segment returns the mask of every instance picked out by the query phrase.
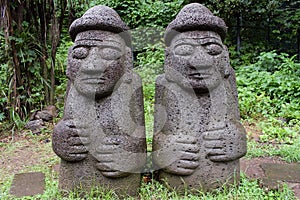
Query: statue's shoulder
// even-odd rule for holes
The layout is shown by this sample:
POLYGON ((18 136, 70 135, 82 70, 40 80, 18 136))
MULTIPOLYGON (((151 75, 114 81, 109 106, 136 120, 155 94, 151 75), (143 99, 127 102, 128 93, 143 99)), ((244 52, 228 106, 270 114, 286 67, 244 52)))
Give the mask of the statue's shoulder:
POLYGON ((130 72, 132 80, 131 83, 133 87, 135 90, 138 89, 142 88, 142 80, 141 78, 136 72, 132 71, 130 72))
POLYGON ((165 77, 165 74, 161 74, 157 76, 156 80, 156 84, 157 86, 160 85, 165 85, 169 82, 168 81, 165 77))
POLYGON ((142 85, 142 81, 140 76, 136 73, 132 71, 129 71, 125 72, 125 73, 122 78, 122 83, 124 84, 128 84, 133 85, 140 86, 142 85))
POLYGON ((132 71, 130 71, 130 73, 132 77, 133 80, 138 83, 142 83, 142 79, 141 78, 136 72, 132 71))

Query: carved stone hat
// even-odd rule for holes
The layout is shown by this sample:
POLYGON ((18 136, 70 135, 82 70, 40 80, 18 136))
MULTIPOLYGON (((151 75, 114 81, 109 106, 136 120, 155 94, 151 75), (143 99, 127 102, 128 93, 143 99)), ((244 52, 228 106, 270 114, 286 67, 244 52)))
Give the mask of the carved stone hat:
POLYGON ((166 45, 169 46, 173 38, 179 33, 189 31, 200 30, 204 30, 213 31, 219 34, 222 40, 224 41, 227 31, 227 27, 224 21, 220 18, 212 14, 210 10, 204 6, 200 4, 196 3, 192 3, 183 7, 181 11, 177 15, 175 19, 170 23, 166 29, 165 35, 164 37, 166 45))
POLYGON ((116 11, 109 7, 101 5, 93 7, 86 11, 82 17, 75 20, 74 20, 69 29, 69 31, 72 41, 75 41, 75 39, 78 33, 83 32, 89 30, 99 30, 108 31, 119 34, 124 40, 127 46, 131 46, 131 36, 129 31, 129 27, 122 21, 120 17, 117 13, 116 11))

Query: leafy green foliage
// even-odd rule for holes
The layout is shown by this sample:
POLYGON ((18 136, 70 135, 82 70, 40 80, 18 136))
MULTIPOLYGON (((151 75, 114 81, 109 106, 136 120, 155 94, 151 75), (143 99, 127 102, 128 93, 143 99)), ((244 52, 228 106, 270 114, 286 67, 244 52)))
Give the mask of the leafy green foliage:
POLYGON ((90 1, 90 6, 99 5, 106 5, 116 10, 122 19, 129 27, 133 29, 139 27, 154 27, 158 26, 165 27, 174 19, 176 15, 183 6, 184 4, 184 0, 177 0, 173 1, 167 0, 163 1, 147 0, 138 1, 134 0, 114 1, 100 0, 90 1))
POLYGON ((265 117, 271 115, 275 117, 282 117, 289 121, 293 119, 300 119, 299 111, 300 109, 300 73, 299 64, 294 62, 294 57, 288 58, 287 54, 278 54, 274 52, 267 52, 260 55, 258 60, 255 64, 237 69, 237 81, 241 111, 243 118, 263 116, 265 117))
POLYGON ((10 79, 9 74, 12 74, 9 72, 10 70, 8 66, 8 63, 2 64, 0 64, 0 98, 0 107, 1 111, 4 111, 6 106, 7 106, 8 100, 9 82, 8 80, 10 79))
MULTIPOLYGON (((0 108, 5 111, 5 116, 15 123, 19 121, 24 119, 28 113, 27 110, 32 110, 39 107, 43 103, 44 92, 43 83, 47 81, 43 79, 38 60, 41 54, 39 45, 35 37, 31 32, 30 26, 27 22, 23 22, 23 27, 22 31, 15 31, 14 37, 10 35, 9 40, 14 43, 17 52, 17 56, 21 72, 20 76, 27 77, 27 78, 22 79, 21 85, 15 89, 18 95, 18 102, 24 102, 23 106, 17 106, 13 113, 11 110, 12 108, 11 102, 15 101, 11 96, 14 91, 14 80, 13 76, 14 70, 12 61, 7 53, 8 49, 1 49, 4 56, 0 63, 1 68, 0 71, 0 81, 1 85, 0 87, 1 91, 0 96, 0 108), (15 120, 17 116, 21 119, 15 120)), ((4 40, 3 34, 0 34, 0 40, 4 40)), ((22 123, 18 123, 16 127, 20 128, 22 123)))
MULTIPOLYGON (((237 40, 238 28, 238 19, 240 19, 241 50, 238 55, 234 56, 235 61, 239 60, 246 63, 256 57, 258 52, 269 51, 275 49, 281 52, 285 52, 293 55, 297 53, 297 39, 299 36, 299 22, 300 10, 298 9, 300 5, 299 1, 281 0, 271 0, 273 1, 265 0, 214 0, 210 1, 201 1, 218 16, 224 19, 228 27, 228 34, 226 42, 230 46, 235 46, 237 40), (251 58, 245 61, 245 56, 251 58)), ((238 65, 232 65, 235 66, 239 66, 244 63, 238 63, 238 65)), ((237 49, 235 49, 231 52, 235 53, 237 49)))
POLYGON ((164 73, 163 72, 164 52, 164 48, 163 43, 157 43, 153 45, 149 45, 144 48, 142 53, 138 54, 137 59, 135 62, 135 70, 141 77, 143 81, 144 106, 145 114, 145 118, 147 137, 147 141, 149 148, 151 148, 152 142, 153 128, 153 124, 154 106, 155 84, 155 80, 158 74, 164 73))
MULTIPOLYGON (((263 14, 267 12, 271 12, 279 6, 281 2, 279 1, 258 0, 213 0, 208 3, 204 3, 212 9, 221 10, 227 13, 236 14, 234 13, 245 12, 251 13, 251 15, 257 14, 255 15, 263 14)), ((252 16, 255 17, 259 17, 257 16, 252 16)))
POLYGON ((240 67, 241 66, 246 66, 251 65, 251 64, 256 62, 257 58, 260 54, 262 52, 267 51, 266 45, 261 41, 254 41, 251 43, 243 43, 240 49, 240 52, 237 52, 237 45, 230 40, 228 39, 223 42, 227 45, 230 55, 230 62, 232 66, 236 69, 240 67))
POLYGON ((67 80, 66 74, 65 72, 67 64, 68 52, 69 48, 74 44, 72 43, 70 38, 65 31, 61 40, 61 43, 57 50, 55 74, 56 83, 55 92, 56 95, 55 100, 55 105, 59 112, 57 113, 59 114, 58 118, 61 118, 63 113, 64 104, 65 92, 66 92, 67 80))
POLYGON ((274 141, 288 143, 293 143, 293 139, 297 138, 299 133, 300 115, 300 65, 294 61, 294 57, 289 58, 287 54, 278 54, 273 51, 261 53, 257 62, 249 66, 237 68, 237 81, 241 114, 242 118, 247 119, 254 118, 261 122, 257 124, 262 130, 262 136, 259 138, 263 141, 274 141))
POLYGON ((261 141, 264 142, 278 142, 282 143, 293 144, 293 140, 297 138, 298 137, 300 132, 300 128, 299 124, 293 125, 295 124, 287 124, 286 122, 279 120, 275 118, 269 118, 268 120, 260 121, 258 124, 262 131, 262 135, 260 137, 261 141))
POLYGON ((248 151, 246 157, 247 158, 264 157, 268 157, 277 156, 284 160, 288 162, 299 162, 300 160, 300 139, 299 137, 294 140, 293 144, 276 144, 258 143, 254 141, 248 141, 248 151))
POLYGON ((5 117, 4 113, 0 113, 0 122, 2 122, 5 118, 5 117))

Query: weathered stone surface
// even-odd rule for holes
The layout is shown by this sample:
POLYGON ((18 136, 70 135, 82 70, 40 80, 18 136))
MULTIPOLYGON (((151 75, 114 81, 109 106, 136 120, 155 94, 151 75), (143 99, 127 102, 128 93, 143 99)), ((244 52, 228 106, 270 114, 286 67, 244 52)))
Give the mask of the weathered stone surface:
POLYGON ((53 115, 46 110, 41 110, 43 111, 38 111, 36 114, 36 118, 38 119, 42 119, 44 121, 49 121, 53 119, 53 115))
POLYGON ((154 138, 153 147, 153 160, 155 169, 159 170, 160 180, 165 182, 169 186, 179 191, 186 189, 193 191, 201 190, 208 191, 220 187, 224 184, 228 185, 238 183, 239 177, 239 158, 246 154, 246 134, 245 130, 239 121, 240 117, 237 99, 237 93, 234 69, 230 66, 227 48, 222 42, 226 33, 226 26, 223 20, 215 16, 205 7, 200 4, 193 3, 184 7, 166 29, 165 40, 167 46, 165 56, 165 74, 159 76, 156 81, 154 138))
POLYGON ((105 6, 95 6, 87 11, 82 17, 74 21, 70 27, 70 34, 75 43, 69 50, 67 73, 69 79, 63 119, 56 125, 53 134, 53 148, 55 152, 61 159, 59 184, 61 189, 71 190, 77 187, 87 189, 92 186, 99 186, 111 189, 122 195, 135 195, 139 188, 141 181, 140 171, 146 161, 146 146, 144 122, 143 101, 141 80, 138 75, 132 72, 132 53, 130 47, 130 36, 128 28, 113 9, 105 6))
POLYGON ((33 196, 39 194, 43 194, 45 189, 45 175, 41 172, 33 172, 29 173, 23 173, 17 174, 15 175, 11 186, 10 193, 12 195, 16 197, 33 196))
POLYGON ((264 171, 266 177, 269 179, 279 180, 291 182, 295 182, 300 183, 300 164, 280 164, 266 163, 262 163, 261 166, 264 171))
POLYGON ((269 189, 279 189, 281 188, 283 184, 287 184, 293 191, 296 198, 296 199, 300 199, 300 165, 299 163, 289 164, 285 163, 281 164, 275 163, 263 163, 260 165, 264 172, 265 176, 261 181, 261 185, 269 189))
POLYGON ((56 107, 54 106, 48 106, 42 110, 33 112, 31 116, 30 117, 30 121, 24 126, 28 129, 31 130, 33 134, 40 134, 42 131, 42 129, 46 128, 45 123, 43 122, 48 122, 52 120, 53 118, 57 116, 56 109, 56 107))
POLYGON ((43 125, 45 125, 43 120, 41 119, 35 119, 37 120, 29 121, 25 126, 26 128, 32 131, 33 134, 39 134, 41 133, 41 129, 46 127, 43 125))
POLYGON ((56 108, 57 107, 49 105, 51 106, 48 106, 42 110, 38 111, 35 111, 30 117, 30 121, 38 120, 39 119, 44 121, 47 122, 51 120, 55 117, 57 116, 56 108))

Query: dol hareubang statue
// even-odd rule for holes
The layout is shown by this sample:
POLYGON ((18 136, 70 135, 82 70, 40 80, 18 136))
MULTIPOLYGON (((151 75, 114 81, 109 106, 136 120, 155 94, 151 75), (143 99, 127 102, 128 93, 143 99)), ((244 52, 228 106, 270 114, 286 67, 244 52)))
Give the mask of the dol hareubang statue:
POLYGON ((187 189, 192 191, 201 189, 205 191, 220 187, 224 184, 232 184, 239 180, 239 158, 246 154, 246 134, 245 130, 239 121, 240 117, 237 99, 237 92, 235 80, 235 74, 229 63, 229 57, 227 48, 222 42, 226 35, 227 28, 223 20, 212 14, 207 8, 200 4, 194 3, 186 6, 180 11, 175 20, 168 25, 165 35, 166 50, 165 57, 165 74, 159 76, 156 81, 154 138, 153 145, 153 159, 154 165, 159 171, 159 178, 172 188, 179 190, 187 189))
POLYGON ((74 21, 70 27, 70 34, 74 44, 69 50, 69 54, 67 71, 68 83, 63 119, 55 126, 53 134, 53 148, 55 152, 61 159, 59 184, 61 189, 72 190, 77 187, 85 189, 96 186, 101 186, 110 188, 121 194, 136 195, 141 181, 140 171, 145 162, 146 156, 146 146, 144 122, 143 99, 141 81, 139 77, 131 71, 132 66, 131 39, 128 28, 113 9, 105 6, 95 6, 87 11, 82 17, 74 21))

